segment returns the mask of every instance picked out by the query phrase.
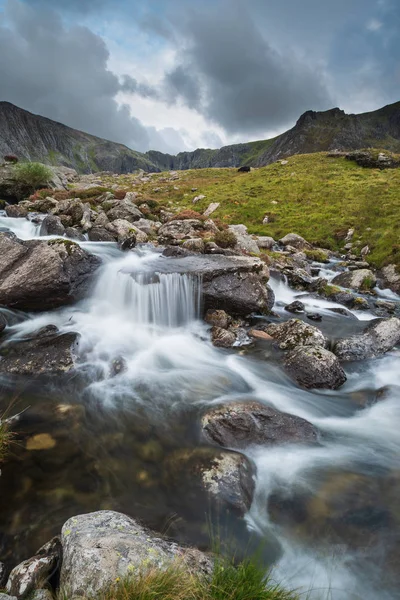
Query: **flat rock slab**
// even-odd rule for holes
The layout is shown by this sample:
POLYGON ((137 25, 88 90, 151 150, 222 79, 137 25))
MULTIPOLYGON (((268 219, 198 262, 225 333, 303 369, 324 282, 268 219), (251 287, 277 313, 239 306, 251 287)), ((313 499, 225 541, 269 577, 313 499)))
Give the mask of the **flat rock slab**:
POLYGON ((113 583, 116 579, 134 575, 150 568, 162 569, 177 560, 191 571, 198 573, 211 573, 212 563, 208 556, 197 550, 180 546, 176 543, 158 536, 127 516, 113 511, 100 511, 74 517, 68 520, 62 528, 62 537, 63 559, 61 573, 60 587, 67 592, 68 597, 95 597, 113 583))

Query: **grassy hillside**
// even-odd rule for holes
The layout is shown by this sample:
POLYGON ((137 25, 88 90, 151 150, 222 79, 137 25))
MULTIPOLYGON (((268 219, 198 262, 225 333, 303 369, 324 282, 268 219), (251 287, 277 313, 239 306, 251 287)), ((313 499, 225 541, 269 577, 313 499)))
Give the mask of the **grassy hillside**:
MULTIPOLYGON (((262 235, 270 235, 277 239, 289 232, 296 232, 315 244, 334 249, 343 247, 343 240, 348 228, 355 227, 354 241, 371 247, 370 259, 378 266, 390 262, 400 263, 400 169, 366 169, 342 157, 330 158, 324 153, 294 156, 288 159, 288 164, 275 163, 248 173, 238 173, 236 169, 206 169, 181 172, 179 181, 165 183, 157 181, 166 174, 155 175, 139 188, 145 198, 153 198, 174 209, 193 208, 201 213, 212 202, 220 202, 220 206, 213 216, 228 224, 245 223, 251 233, 262 235), (193 197, 202 193, 207 197, 193 206, 193 197), (267 214, 270 222, 266 225, 261 224, 267 214), (152 191, 160 187, 156 194, 152 191)), ((129 185, 129 176, 121 176, 120 183, 124 181, 129 185)))

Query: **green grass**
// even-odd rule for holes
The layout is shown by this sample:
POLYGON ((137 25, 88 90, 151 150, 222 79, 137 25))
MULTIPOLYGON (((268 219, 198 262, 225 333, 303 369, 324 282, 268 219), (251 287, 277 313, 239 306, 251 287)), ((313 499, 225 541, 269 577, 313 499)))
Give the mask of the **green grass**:
POLYGON ((0 418, 0 463, 3 461, 7 454, 12 435, 9 431, 7 425, 0 418))
MULTIPOLYGON (((377 266, 393 262, 400 265, 400 169, 377 170, 363 168, 343 157, 329 158, 325 153, 291 156, 286 166, 277 163, 246 173, 238 173, 236 169, 205 169, 180 172, 180 180, 166 184, 157 180, 166 173, 154 175, 150 182, 135 187, 135 191, 141 191, 143 199, 154 198, 153 188, 162 187, 155 197, 159 202, 177 211, 193 207, 192 200, 195 195, 203 194, 207 197, 196 204, 195 209, 201 213, 211 202, 220 202, 220 206, 212 216, 227 224, 242 223, 248 226, 250 233, 261 235, 270 235, 277 239, 290 232, 296 232, 312 243, 326 248, 339 249, 343 247, 347 228, 355 227, 354 242, 360 241, 360 248, 367 243, 372 251, 368 259, 377 266), (270 217, 267 225, 261 224, 266 214, 270 217), (191 190, 192 186, 198 189, 194 194, 191 190)), ((129 187, 133 175, 120 176, 119 183, 129 187)))
MULTIPOLYGON (((267 578, 263 570, 250 561, 245 561, 236 567, 231 564, 217 563, 212 576, 208 578, 203 575, 192 575, 178 564, 174 564, 165 570, 153 569, 122 580, 117 579, 114 584, 104 593, 88 600, 298 600, 298 595, 292 592, 287 591, 267 578)), ((69 595, 65 592, 60 592, 57 600, 69 600, 69 595)))
POLYGON ((43 164, 34 162, 17 163, 13 169, 13 177, 15 181, 28 190, 32 192, 46 185, 51 179, 53 174, 51 170, 43 164))

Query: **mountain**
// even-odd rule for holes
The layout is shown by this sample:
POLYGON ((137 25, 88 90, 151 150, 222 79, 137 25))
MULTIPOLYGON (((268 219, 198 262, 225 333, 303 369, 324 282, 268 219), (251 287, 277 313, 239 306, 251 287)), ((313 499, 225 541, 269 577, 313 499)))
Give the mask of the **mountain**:
POLYGON ((146 171, 175 170, 216 167, 264 166, 291 155, 337 150, 353 150, 370 147, 400 152, 400 102, 386 106, 376 111, 357 115, 347 114, 338 108, 322 112, 308 111, 302 115, 292 129, 272 139, 227 146, 220 149, 198 149, 192 152, 182 152, 174 156, 156 151, 150 151, 144 154, 130 149, 124 145, 102 139, 71 128, 41 116, 34 115, 7 102, 0 102, 0 156, 12 153, 23 159, 39 161, 50 164, 70 166, 81 172, 110 171, 117 173, 127 173, 139 168, 146 171))
POLYGON ((0 102, 0 157, 10 153, 16 155, 21 159, 71 167, 81 172, 111 171, 117 173, 127 173, 137 169, 143 169, 147 171, 158 170, 144 154, 130 149, 123 145, 102 139, 74 129, 44 117, 33 114, 7 102, 0 102))

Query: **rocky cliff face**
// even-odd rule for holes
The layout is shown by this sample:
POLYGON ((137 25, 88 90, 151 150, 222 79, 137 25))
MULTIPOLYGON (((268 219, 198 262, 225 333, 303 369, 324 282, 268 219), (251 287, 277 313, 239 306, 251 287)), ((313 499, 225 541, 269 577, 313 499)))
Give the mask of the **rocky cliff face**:
POLYGON ((7 102, 0 102, 0 157, 9 154, 15 154, 21 159, 71 167, 82 173, 101 171, 110 171, 118 173, 127 173, 140 168, 146 171, 158 171, 157 166, 151 163, 144 154, 134 151, 122 145, 87 134, 46 118, 32 114, 7 102))
POLYGON ((154 151, 144 154, 130 149, 125 146, 75 130, 46 118, 34 115, 6 102, 0 102, 0 156, 11 153, 23 159, 39 161, 50 164, 72 167, 82 173, 106 170, 124 174, 140 168, 146 171, 179 170, 215 167, 264 166, 291 155, 336 150, 353 150, 370 147, 400 152, 400 102, 385 107, 374 112, 357 115, 348 115, 336 108, 323 112, 308 111, 302 115, 292 129, 273 139, 226 146, 220 149, 198 149, 192 152, 182 152, 175 156, 154 151))

